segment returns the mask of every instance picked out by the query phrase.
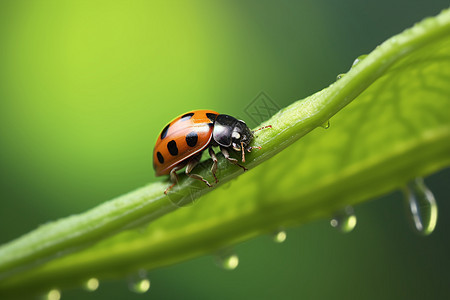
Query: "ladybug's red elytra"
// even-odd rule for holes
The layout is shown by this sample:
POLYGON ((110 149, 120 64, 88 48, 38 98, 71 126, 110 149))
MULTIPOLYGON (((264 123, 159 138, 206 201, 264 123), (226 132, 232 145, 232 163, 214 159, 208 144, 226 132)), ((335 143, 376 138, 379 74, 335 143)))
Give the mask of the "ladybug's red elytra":
MULTIPOLYGON (((253 138, 253 133, 244 122, 228 115, 218 113, 211 110, 194 110, 178 117, 164 127, 157 140, 153 153, 153 166, 155 170, 156 176, 169 175, 173 184, 165 190, 165 194, 179 181, 176 172, 186 166, 185 172, 187 176, 202 181, 211 188, 210 183, 200 175, 190 173, 199 162, 204 151, 207 149, 213 161, 211 171, 217 184, 218 180, 216 176, 217 164, 217 158, 212 147, 219 147, 225 158, 232 163, 241 167, 245 171, 245 167, 239 164, 237 159, 230 157, 228 150, 231 149, 242 152, 242 162, 245 162, 245 151, 249 152, 256 147, 249 146, 253 138)), ((269 128, 272 126, 267 126, 259 129, 269 128)))

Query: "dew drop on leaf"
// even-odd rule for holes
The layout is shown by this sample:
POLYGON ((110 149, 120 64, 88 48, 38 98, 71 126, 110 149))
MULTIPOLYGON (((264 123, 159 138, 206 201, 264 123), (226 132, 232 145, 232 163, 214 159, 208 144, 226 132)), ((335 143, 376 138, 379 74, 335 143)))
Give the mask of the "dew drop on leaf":
POLYGON ((277 232, 273 235, 273 241, 276 243, 282 243, 286 240, 287 236, 286 232, 283 230, 281 230, 277 232))
POLYGON ((93 277, 84 282, 83 287, 85 290, 90 291, 96 291, 98 289, 99 285, 99 280, 97 278, 93 277))
POLYGON ((221 267, 222 269, 227 270, 232 270, 236 269, 239 264, 239 260, 238 256, 234 253, 226 252, 227 253, 222 253, 217 256, 216 261, 217 265, 221 267))
POLYGON ((330 121, 328 120, 321 125, 320 126, 325 129, 328 129, 330 126, 330 121))
POLYGON ((351 206, 347 206, 341 211, 337 212, 330 222, 331 226, 336 228, 340 230, 341 232, 346 233, 351 232, 355 227, 357 223, 357 219, 351 206))
POLYGON ((407 212, 411 220, 414 230, 421 235, 428 235, 432 233, 436 226, 438 214, 438 209, 436 201, 433 194, 425 184, 423 178, 415 178, 414 180, 408 183, 404 189, 404 194, 407 208, 407 212))
POLYGON ((357 58, 354 61, 352 65, 352 69, 354 67, 363 60, 367 57, 367 54, 363 55, 361 55, 357 58))
POLYGON ((145 270, 140 270, 139 272, 131 276, 130 276, 129 280, 129 284, 128 284, 130 291, 141 294, 146 292, 149 290, 150 286, 150 281, 148 278, 145 270))
POLYGON ((59 300, 61 297, 61 293, 59 289, 52 289, 45 295, 44 299, 49 300, 59 300))
POLYGON ((340 73, 342 74, 338 74, 336 78, 336 80, 338 80, 342 78, 347 74, 344 73, 340 73))

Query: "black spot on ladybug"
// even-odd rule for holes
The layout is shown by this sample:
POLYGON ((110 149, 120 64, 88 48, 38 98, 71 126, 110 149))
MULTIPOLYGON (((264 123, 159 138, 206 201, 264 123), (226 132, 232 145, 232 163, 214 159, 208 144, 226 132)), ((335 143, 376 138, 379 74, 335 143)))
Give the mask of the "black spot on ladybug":
POLYGON ((198 140, 198 136, 196 132, 193 131, 186 135, 186 142, 188 146, 193 147, 197 144, 198 140))
POLYGON ((161 135, 161 140, 165 138, 167 135, 167 134, 170 124, 167 124, 165 128, 162 130, 161 135))
POLYGON ((210 122, 214 122, 217 116, 217 114, 211 113, 206 113, 206 116, 212 121, 210 122))
POLYGON ((157 152, 157 158, 160 164, 163 164, 164 163, 164 159, 161 153, 159 152, 157 152))
POLYGON ((180 121, 185 121, 190 119, 194 114, 195 113, 186 113, 188 114, 184 114, 181 118, 180 121))
POLYGON ((178 150, 176 142, 173 140, 171 141, 167 144, 167 146, 168 150, 171 155, 174 156, 178 155, 178 150))

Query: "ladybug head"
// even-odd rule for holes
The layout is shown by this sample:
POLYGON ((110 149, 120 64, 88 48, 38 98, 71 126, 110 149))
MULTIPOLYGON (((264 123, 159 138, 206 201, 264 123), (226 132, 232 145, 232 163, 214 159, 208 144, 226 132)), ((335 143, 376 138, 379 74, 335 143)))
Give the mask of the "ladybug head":
POLYGON ((244 151, 250 149, 249 145, 253 138, 253 134, 244 121, 240 120, 228 115, 221 114, 216 117, 214 125, 213 136, 214 141, 219 145, 223 147, 230 147, 237 151, 244 151))
POLYGON ((240 120, 237 120, 237 122, 234 127, 232 132, 231 135, 232 145, 231 143, 232 148, 236 151, 242 151, 246 150, 249 146, 249 145, 253 138, 253 134, 244 121, 240 120))

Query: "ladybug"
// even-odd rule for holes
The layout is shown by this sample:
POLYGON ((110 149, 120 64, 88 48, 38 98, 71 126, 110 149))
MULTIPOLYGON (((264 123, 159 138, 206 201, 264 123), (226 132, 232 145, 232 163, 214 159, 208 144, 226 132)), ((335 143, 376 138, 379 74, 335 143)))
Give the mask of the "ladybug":
MULTIPOLYGON (((179 181, 176 172, 185 167, 185 171, 186 175, 194 179, 203 181, 207 186, 211 187, 210 183, 200 175, 191 173, 194 168, 199 162, 204 151, 207 150, 213 161, 211 171, 216 183, 218 182, 216 174, 218 160, 212 147, 220 147, 220 151, 228 161, 240 167, 245 171, 248 169, 239 164, 237 159, 230 157, 229 150, 242 151, 242 162, 245 162, 245 151, 249 152, 255 148, 261 147, 249 146, 254 136, 252 131, 248 128, 245 122, 225 114, 220 114, 211 110, 195 110, 184 114, 176 118, 164 127, 157 139, 153 153, 153 166, 157 176, 169 175, 173 184, 165 190, 165 194, 179 181)), ((267 126, 257 130, 265 128, 271 128, 271 126, 267 126)))

